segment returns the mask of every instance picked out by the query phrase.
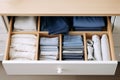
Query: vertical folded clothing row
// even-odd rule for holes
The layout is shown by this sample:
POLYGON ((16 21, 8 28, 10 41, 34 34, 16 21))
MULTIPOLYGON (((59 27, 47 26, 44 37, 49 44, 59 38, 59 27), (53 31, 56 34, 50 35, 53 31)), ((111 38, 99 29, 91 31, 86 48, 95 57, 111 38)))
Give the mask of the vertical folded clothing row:
POLYGON ((101 38, 101 40, 99 36, 100 35, 92 35, 92 40, 87 40, 87 44, 88 56, 88 60, 93 60, 100 61, 104 60, 102 61, 110 61, 111 57, 110 59, 110 48, 108 38, 106 34, 103 34, 101 38))
POLYGON ((30 16, 17 16, 19 17, 15 17, 15 21, 13 27, 14 27, 14 31, 36 31, 36 17, 30 16))
POLYGON ((10 50, 10 54, 9 57, 10 55, 10 60, 34 60, 35 59, 36 47, 36 36, 32 34, 15 34, 11 36, 11 41, 10 50))
POLYGON ((41 37, 40 40, 40 60, 57 60, 58 56, 58 52, 59 54, 58 49, 58 44, 59 46, 58 41, 58 37, 53 37, 51 38, 47 37, 41 37))
POLYGON ((68 33, 69 29, 69 23, 70 23, 68 19, 65 17, 59 16, 55 17, 51 17, 49 16, 47 17, 41 17, 41 24, 40 22, 41 26, 40 24, 41 30, 42 31, 48 31, 50 35, 51 34, 57 34, 61 33, 65 34, 68 33))
POLYGON ((100 31, 105 27, 106 27, 105 17, 100 17, 90 16, 92 17, 88 16, 77 16, 73 17, 73 27, 75 31, 100 31))
POLYGON ((62 59, 65 60, 84 60, 84 49, 83 40, 81 35, 64 35, 63 38, 63 53, 62 51, 63 55, 62 53, 62 59))

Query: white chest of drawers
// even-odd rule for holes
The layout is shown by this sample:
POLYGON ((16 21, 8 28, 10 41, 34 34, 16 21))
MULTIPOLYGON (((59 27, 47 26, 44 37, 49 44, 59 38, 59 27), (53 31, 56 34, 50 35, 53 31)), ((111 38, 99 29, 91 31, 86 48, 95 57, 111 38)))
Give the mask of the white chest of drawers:
MULTIPOLYGON (((99 15, 103 16, 115 15, 119 15, 120 13, 119 5, 118 5, 120 1, 118 0, 91 0, 93 1, 86 0, 88 1, 82 0, 62 0, 58 1, 54 0, 41 0, 37 1, 31 0, 32 1, 27 0, 17 1, 19 0, 14 1, 10 0, 4 0, 0 1, 2 8, 1 6, 0 11, 1 15, 10 15, 14 16, 18 15, 27 16, 42 16, 40 15, 49 16, 77 16, 81 15, 84 16, 93 15, 91 16, 99 15), (114 6, 113 4, 114 2, 114 6)), ((106 31, 98 32, 94 32, 101 35, 105 33, 108 34, 109 38, 110 47, 111 51, 111 61, 87 61, 85 58, 85 61, 62 61, 61 59, 57 61, 41 61, 37 60, 33 61, 25 61, 23 62, 11 61, 7 58, 9 58, 9 52, 8 48, 10 44, 10 31, 9 34, 8 42, 5 55, 3 62, 3 65, 6 71, 9 75, 114 75, 117 66, 117 62, 115 59, 114 48, 111 31, 111 26, 109 22, 108 20, 108 26, 106 31)), ((90 34, 88 33, 93 34, 93 32, 89 32, 85 31, 87 32, 74 32, 78 34, 79 33, 85 35, 90 34)))

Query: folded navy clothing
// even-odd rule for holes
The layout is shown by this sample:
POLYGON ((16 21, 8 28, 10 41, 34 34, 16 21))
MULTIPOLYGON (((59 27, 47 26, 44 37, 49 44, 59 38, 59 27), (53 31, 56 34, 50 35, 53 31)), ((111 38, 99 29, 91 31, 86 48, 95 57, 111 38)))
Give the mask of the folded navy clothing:
POLYGON ((106 26, 105 23, 105 18, 100 16, 99 17, 93 16, 82 16, 78 17, 80 16, 75 17, 77 16, 73 17, 73 26, 78 27, 105 27, 106 26))
POLYGON ((62 53, 63 57, 63 60, 83 60, 84 59, 83 55, 84 57, 84 53, 82 52, 84 52, 84 48, 83 41, 81 35, 64 35, 63 38, 63 44, 62 42, 63 46, 63 55, 62 53))
POLYGON ((90 27, 92 28, 88 27, 81 27, 77 28, 79 27, 74 27, 74 30, 77 31, 100 31, 104 28, 100 27, 90 27))
POLYGON ((50 35, 51 34, 53 34, 66 33, 64 34, 68 33, 69 29, 69 25, 67 20, 66 17, 61 17, 57 16, 53 17, 48 16, 46 17, 41 17, 41 31, 48 31, 50 35))

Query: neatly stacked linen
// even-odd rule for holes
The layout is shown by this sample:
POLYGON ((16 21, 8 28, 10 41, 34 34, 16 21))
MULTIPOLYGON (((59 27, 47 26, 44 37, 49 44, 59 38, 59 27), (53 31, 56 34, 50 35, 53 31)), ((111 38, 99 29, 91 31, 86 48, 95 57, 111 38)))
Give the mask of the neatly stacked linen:
POLYGON ((18 16, 20 17, 15 17, 14 27, 14 31, 36 31, 36 17, 30 16, 18 16))
POLYGON ((40 40, 40 60, 57 60, 58 56, 58 37, 49 38, 47 37, 41 37, 40 40))
POLYGON ((83 60, 84 58, 84 51, 83 40, 81 36, 82 35, 64 35, 63 40, 63 55, 62 53, 63 57, 62 55, 63 60, 83 60))
POLYGON ((35 55, 36 51, 36 36, 32 34, 14 34, 13 36, 12 34, 11 40, 10 51, 10 55, 9 55, 11 60, 34 60, 35 55))
POLYGON ((73 17, 73 26, 74 30, 79 31, 100 31, 105 27, 106 27, 105 21, 105 17, 101 17, 87 16, 77 16, 73 17))

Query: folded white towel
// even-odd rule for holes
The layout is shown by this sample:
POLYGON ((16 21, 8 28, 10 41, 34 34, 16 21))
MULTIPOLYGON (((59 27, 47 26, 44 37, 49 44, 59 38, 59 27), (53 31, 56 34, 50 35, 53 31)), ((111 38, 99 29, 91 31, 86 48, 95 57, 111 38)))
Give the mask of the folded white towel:
POLYGON ((12 38, 11 43, 18 44, 16 43, 22 44, 35 45, 36 45, 36 40, 35 39, 27 38, 12 38))
POLYGON ((11 44, 11 46, 10 47, 17 51, 26 52, 31 52, 35 53, 36 51, 36 46, 27 45, 23 44, 11 44))
POLYGON ((15 51, 14 49, 10 48, 10 59, 19 58, 26 58, 32 60, 34 60, 35 54, 36 53, 28 52, 23 52, 15 51))
POLYGON ((98 35, 94 35, 93 34, 92 39, 94 43, 93 45, 94 51, 94 56, 97 61, 101 61, 102 59, 101 47, 100 38, 98 35))
POLYGON ((14 28, 14 30, 21 31, 36 31, 36 17, 30 16, 18 16, 20 17, 15 17, 14 28))
POLYGON ((31 38, 36 39, 36 36, 33 34, 15 34, 11 36, 13 37, 11 38, 31 38))
POLYGON ((106 34, 103 34, 101 40, 102 53, 103 61, 110 61, 110 50, 108 38, 106 34))

